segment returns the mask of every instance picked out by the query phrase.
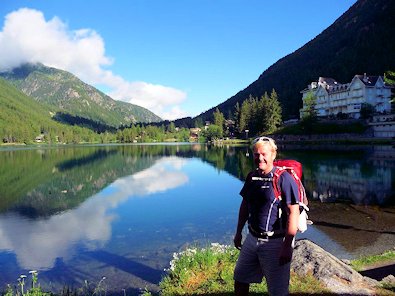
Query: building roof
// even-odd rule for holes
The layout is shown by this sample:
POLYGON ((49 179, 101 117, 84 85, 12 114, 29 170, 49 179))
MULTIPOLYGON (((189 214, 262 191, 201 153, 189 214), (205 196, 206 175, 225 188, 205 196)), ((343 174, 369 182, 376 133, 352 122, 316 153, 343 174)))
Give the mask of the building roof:
POLYGON ((331 85, 335 85, 339 83, 334 79, 333 78, 319 77, 318 83, 323 84, 325 84, 329 86, 331 85))
MULTIPOLYGON (((319 77, 318 82, 318 86, 321 86, 328 94, 333 93, 345 91, 350 87, 351 83, 346 83, 342 84, 338 82, 334 79, 329 77, 319 77)), ((365 74, 363 75, 355 75, 353 79, 357 78, 365 84, 366 86, 371 87, 375 86, 379 78, 383 79, 383 77, 381 76, 370 76, 365 74)), ((299 92, 301 93, 305 93, 310 91, 313 89, 311 85, 317 82, 311 82, 313 83, 306 88, 299 92)), ((393 88, 394 86, 389 85, 385 83, 384 82, 384 86, 387 87, 393 88)), ((320 88, 318 87, 314 87, 314 89, 318 90, 320 88)))
POLYGON ((363 75, 354 75, 358 78, 367 86, 374 86, 379 78, 381 76, 369 76, 365 74, 363 75))

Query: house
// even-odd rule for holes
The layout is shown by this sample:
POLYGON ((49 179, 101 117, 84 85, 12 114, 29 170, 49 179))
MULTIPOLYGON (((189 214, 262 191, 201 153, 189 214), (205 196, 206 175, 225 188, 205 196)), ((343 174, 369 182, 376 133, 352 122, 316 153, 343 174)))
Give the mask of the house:
POLYGON ((196 141, 198 141, 199 137, 200 132, 201 134, 201 129, 199 128, 190 128, 190 136, 191 140, 196 141))
POLYGON ((44 142, 45 136, 44 134, 41 134, 35 137, 35 142, 40 143, 44 142))
POLYGON ((346 117, 356 119, 360 118, 363 104, 369 104, 373 106, 376 113, 386 114, 391 112, 391 105, 390 101, 391 95, 391 87, 385 84, 382 76, 367 76, 366 73, 363 75, 355 75, 350 83, 342 84, 331 78, 319 77, 318 82, 313 82, 305 89, 301 91, 303 103, 303 108, 299 110, 301 119, 306 114, 307 108, 305 100, 312 92, 316 99, 315 109, 318 117, 325 117, 338 116, 342 114, 346 117))

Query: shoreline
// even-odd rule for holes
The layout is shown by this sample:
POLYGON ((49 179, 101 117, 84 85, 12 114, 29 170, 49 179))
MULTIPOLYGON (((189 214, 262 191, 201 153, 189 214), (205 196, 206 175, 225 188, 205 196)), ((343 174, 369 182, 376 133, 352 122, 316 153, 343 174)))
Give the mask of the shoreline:
MULTIPOLYGON (((320 145, 324 144, 329 145, 395 145, 395 139, 391 138, 385 138, 363 137, 347 134, 317 134, 313 135, 268 135, 271 137, 279 144, 301 144, 320 145)), ((0 147, 49 147, 81 145, 107 145, 116 144, 120 145, 127 144, 152 144, 152 142, 130 143, 110 142, 106 143, 94 142, 83 142, 81 143, 71 143, 67 144, 63 143, 28 143, 30 144, 22 143, 0 143, 0 147)), ((208 144, 221 145, 225 144, 227 145, 231 144, 236 145, 248 145, 252 142, 254 138, 245 139, 235 138, 228 138, 226 139, 221 139, 210 142, 193 142, 195 141, 183 142, 171 141, 155 142, 153 143, 160 144, 188 143, 195 144, 208 144)))

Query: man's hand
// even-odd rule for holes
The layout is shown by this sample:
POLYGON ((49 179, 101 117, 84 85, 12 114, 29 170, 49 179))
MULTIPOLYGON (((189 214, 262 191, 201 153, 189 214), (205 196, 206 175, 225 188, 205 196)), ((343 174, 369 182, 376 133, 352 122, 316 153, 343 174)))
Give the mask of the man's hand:
POLYGON ((234 245, 237 249, 241 250, 242 244, 241 245, 242 238, 242 234, 240 233, 236 233, 236 235, 234 237, 234 245))
POLYGON ((292 246, 291 246, 287 244, 283 244, 283 245, 280 252, 279 260, 279 264, 282 265, 289 263, 291 261, 292 257, 293 250, 292 246))
POLYGON ((288 218, 287 225, 286 234, 280 253, 279 260, 279 264, 282 265, 289 263, 292 259, 293 247, 294 238, 297 232, 297 227, 299 215, 299 205, 297 204, 287 205, 288 213, 288 218))
POLYGON ((243 198, 243 199, 241 203, 239 211, 238 222, 235 236, 234 237, 234 245, 237 249, 241 250, 242 245, 241 240, 242 242, 242 234, 243 228, 245 224, 248 219, 249 215, 248 209, 248 205, 246 199, 243 198))

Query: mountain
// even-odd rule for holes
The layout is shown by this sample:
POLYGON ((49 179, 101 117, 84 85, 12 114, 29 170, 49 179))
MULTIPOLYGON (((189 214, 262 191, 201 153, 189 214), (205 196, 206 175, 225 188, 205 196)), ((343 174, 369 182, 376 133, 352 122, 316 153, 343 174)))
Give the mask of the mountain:
MULTIPOLYGON (((251 95, 255 97, 260 97, 266 92, 270 93, 274 87, 277 93, 283 109, 283 119, 299 118, 299 110, 302 106, 302 97, 300 93, 310 82, 315 81, 320 77, 331 77, 342 83, 347 83, 357 74, 383 75, 386 70, 395 70, 395 1, 389 0, 359 0, 330 26, 315 38, 294 52, 279 60, 262 73, 259 78, 247 87, 217 106, 197 116, 204 121, 211 119, 216 108, 226 115, 233 111, 237 102, 240 104, 251 95)), ((320 7, 325 7, 317 5, 317 13, 320 13, 320 7)))
POLYGON ((39 64, 25 64, 8 72, 0 73, 0 77, 4 78, 27 95, 33 98, 39 102, 50 106, 54 112, 58 112, 59 117, 65 119, 65 114, 80 118, 85 118, 89 120, 110 126, 116 127, 136 122, 158 122, 162 119, 150 111, 142 107, 124 102, 117 101, 106 95, 95 88, 83 82, 71 73, 39 64))
POLYGON ((57 140, 63 143, 67 143, 84 141, 99 141, 99 136, 89 129, 66 125, 53 120, 53 114, 50 108, 37 102, 23 93, 6 81, 0 78, 0 142, 11 143, 15 142, 20 143, 32 143, 36 137, 40 135, 45 135, 47 142, 55 141, 57 140))

